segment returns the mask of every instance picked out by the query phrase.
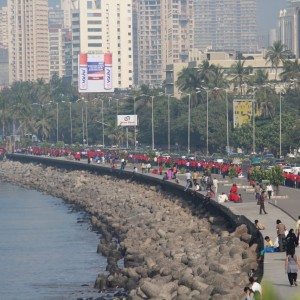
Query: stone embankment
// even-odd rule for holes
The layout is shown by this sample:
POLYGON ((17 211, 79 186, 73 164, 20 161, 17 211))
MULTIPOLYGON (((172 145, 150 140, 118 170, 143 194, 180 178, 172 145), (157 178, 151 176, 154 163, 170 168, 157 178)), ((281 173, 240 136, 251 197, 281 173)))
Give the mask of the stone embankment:
POLYGON ((123 287, 128 290, 130 299, 214 299, 231 300, 240 299, 243 287, 248 283, 247 273, 251 268, 257 269, 256 254, 256 243, 249 247, 250 236, 247 232, 246 226, 240 226, 234 231, 230 231, 225 220, 221 217, 211 215, 202 207, 196 207, 180 198, 160 191, 159 187, 139 185, 129 180, 121 180, 108 176, 98 176, 82 171, 66 171, 40 165, 26 164, 7 161, 0 164, 1 175, 2 179, 21 185, 42 191, 65 200, 81 207, 92 215, 91 221, 93 226, 103 234, 97 250, 107 257, 109 276, 99 274, 94 287, 103 290, 108 288, 123 287), (120 269, 117 262, 124 257, 124 268, 120 269))

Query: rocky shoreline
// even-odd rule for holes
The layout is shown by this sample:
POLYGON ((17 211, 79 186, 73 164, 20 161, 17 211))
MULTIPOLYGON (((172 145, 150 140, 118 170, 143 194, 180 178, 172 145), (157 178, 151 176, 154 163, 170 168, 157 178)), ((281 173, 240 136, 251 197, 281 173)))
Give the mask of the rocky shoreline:
POLYGON ((44 192, 63 199, 80 207, 92 215, 91 220, 93 227, 101 232, 101 239, 97 251, 106 256, 108 276, 99 273, 95 283, 95 288, 102 290, 113 288, 125 288, 128 292, 128 298, 133 300, 148 299, 213 299, 232 300, 241 298, 243 288, 248 282, 247 273, 252 269, 257 269, 256 243, 248 247, 251 237, 247 232, 246 226, 242 225, 233 231, 222 217, 214 216, 207 212, 204 207, 196 207, 180 198, 160 191, 159 187, 139 185, 129 180, 120 180, 110 176, 99 176, 83 171, 68 171, 35 164, 22 164, 18 162, 7 161, 0 163, 1 178, 7 181, 44 192), (124 268, 119 268, 119 260, 124 257, 124 268))

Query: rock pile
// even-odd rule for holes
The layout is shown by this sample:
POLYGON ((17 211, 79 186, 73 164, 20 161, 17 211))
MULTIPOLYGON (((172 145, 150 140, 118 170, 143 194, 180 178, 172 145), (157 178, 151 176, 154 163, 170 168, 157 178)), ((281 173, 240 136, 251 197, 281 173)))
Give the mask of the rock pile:
POLYGON ((69 202, 80 206, 92 215, 91 224, 102 233, 101 238, 97 251, 107 257, 109 276, 99 275, 95 283, 95 287, 102 290, 113 287, 125 287, 129 292, 129 298, 134 300, 145 299, 216 299, 229 300, 240 299, 242 289, 248 282, 247 272, 257 268, 256 257, 256 245, 249 246, 250 236, 247 231, 247 227, 242 225, 233 232, 229 233, 226 222, 222 217, 212 216, 203 208, 196 208, 177 197, 159 192, 154 186, 142 186, 130 181, 121 180, 108 176, 98 176, 82 171, 66 171, 40 165, 26 164, 6 161, 0 164, 5 180, 42 191, 64 199, 69 202), (119 260, 124 257, 124 268, 119 268, 119 260))

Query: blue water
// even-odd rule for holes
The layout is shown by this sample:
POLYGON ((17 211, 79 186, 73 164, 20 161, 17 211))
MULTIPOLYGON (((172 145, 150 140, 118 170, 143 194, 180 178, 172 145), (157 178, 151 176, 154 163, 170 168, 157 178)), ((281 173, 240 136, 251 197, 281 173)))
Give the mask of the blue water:
POLYGON ((88 295, 92 295, 97 292, 92 287, 98 273, 104 272, 106 265, 106 259, 100 255, 96 253, 97 246, 99 239, 98 235, 90 230, 88 222, 82 223, 76 222, 84 217, 83 213, 73 212, 71 206, 66 205, 62 200, 41 193, 0 182, 0 299, 8 300, 13 299, 31 300, 38 299, 76 299, 88 295))

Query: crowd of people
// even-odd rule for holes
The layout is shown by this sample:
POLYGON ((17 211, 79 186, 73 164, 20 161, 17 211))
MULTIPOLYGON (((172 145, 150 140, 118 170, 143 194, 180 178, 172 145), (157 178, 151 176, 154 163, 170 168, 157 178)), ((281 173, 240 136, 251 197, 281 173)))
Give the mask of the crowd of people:
MULTIPOLYGON (((147 154, 132 154, 128 153, 122 156, 116 151, 90 150, 83 152, 75 152, 65 149, 48 149, 36 147, 31 147, 26 150, 26 153, 34 155, 41 155, 57 157, 68 157, 79 161, 86 158, 89 164, 93 161, 96 163, 110 164, 113 169, 119 164, 121 171, 125 169, 127 163, 131 163, 133 167, 133 172, 138 172, 139 167, 142 173, 154 173, 162 176, 164 180, 174 180, 179 183, 178 174, 184 171, 185 177, 185 184, 184 191, 191 189, 196 192, 200 191, 204 191, 207 199, 214 199, 220 203, 224 203, 230 201, 237 203, 243 202, 237 183, 233 183, 229 190, 228 195, 224 192, 219 193, 219 179, 213 174, 220 174, 224 177, 229 174, 229 169, 233 167, 238 175, 242 172, 240 166, 226 163, 218 163, 210 161, 198 161, 194 159, 173 158, 159 156, 151 159, 147 154)), ((288 231, 286 227, 279 219, 276 222, 276 237, 273 242, 269 236, 265 236, 265 246, 261 255, 263 257, 265 253, 280 252, 285 252, 285 269, 291 286, 297 286, 297 275, 300 265, 300 260, 295 253, 296 248, 299 244, 300 224, 300 215, 295 228, 288 231)), ((259 208, 259 215, 267 214, 265 203, 270 200, 274 192, 272 185, 270 184, 265 185, 257 183, 254 186, 254 198, 259 208)), ((256 294, 262 296, 262 288, 256 280, 254 274, 249 274, 249 284, 244 290, 245 296, 245 300, 253 300, 256 294)), ((266 226, 255 219, 254 224, 258 230, 265 230, 266 226)), ((291 175, 284 174, 285 179, 297 182, 298 178, 297 175, 291 175)))

